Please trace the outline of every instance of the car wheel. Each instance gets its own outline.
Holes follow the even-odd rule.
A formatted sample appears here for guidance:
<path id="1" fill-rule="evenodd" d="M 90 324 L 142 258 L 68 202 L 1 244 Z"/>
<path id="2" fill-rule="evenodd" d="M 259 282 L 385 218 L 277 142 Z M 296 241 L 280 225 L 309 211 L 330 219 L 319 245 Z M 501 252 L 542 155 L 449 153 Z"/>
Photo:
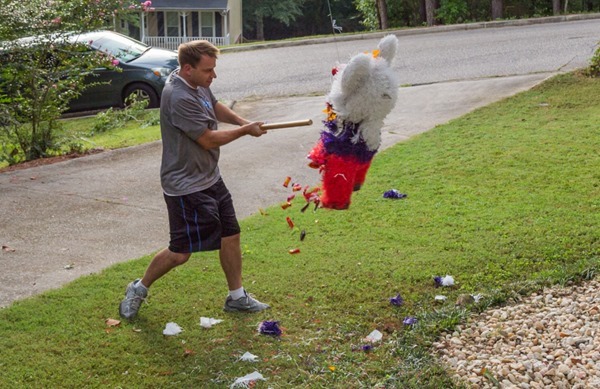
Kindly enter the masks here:
<path id="1" fill-rule="evenodd" d="M 136 101 L 141 100 L 145 100 L 149 102 L 147 108 L 159 108 L 159 99 L 158 95 L 154 89 L 148 85 L 140 83 L 135 83 L 127 87 L 123 93 L 122 106 L 127 106 L 127 101 L 132 99 Z"/>

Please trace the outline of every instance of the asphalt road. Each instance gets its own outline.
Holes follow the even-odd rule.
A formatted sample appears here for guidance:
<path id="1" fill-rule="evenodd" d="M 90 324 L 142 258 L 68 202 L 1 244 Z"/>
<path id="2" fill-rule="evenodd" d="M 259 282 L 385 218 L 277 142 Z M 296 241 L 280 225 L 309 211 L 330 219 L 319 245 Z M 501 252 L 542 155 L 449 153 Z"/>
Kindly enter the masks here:
<path id="1" fill-rule="evenodd" d="M 418 85 L 442 82 L 571 70 L 587 66 L 596 46 L 600 40 L 600 18 L 559 23 L 549 23 L 466 30 L 449 30 L 443 27 L 418 30 L 428 33 L 415 34 L 415 30 L 398 31 L 399 49 L 394 67 L 398 72 L 400 85 Z M 355 53 L 375 49 L 381 33 L 370 36 L 360 36 L 358 40 L 346 41 L 325 39 L 319 44 L 280 47 L 257 51 L 225 52 L 220 58 L 217 69 L 218 78 L 211 87 L 218 97 L 229 100 L 240 100 L 254 96 L 265 97 L 323 94 L 328 91 L 331 81 L 331 69 L 337 62 L 345 62 Z"/>
<path id="2" fill-rule="evenodd" d="M 62 285 L 83 275 L 97 272 L 113 264 L 146 255 L 165 246 L 168 238 L 168 226 L 158 176 L 161 145 L 156 143 L 108 152 L 52 165 L 0 174 L 0 243 L 14 250 L 0 250 L 0 306 Z M 240 219 L 256 212 L 258 208 L 282 202 L 288 194 L 280 185 L 287 174 L 306 184 L 318 184 L 318 173 L 306 166 L 306 154 L 318 138 L 324 100 L 322 94 L 310 95 L 312 87 L 289 93 L 295 87 L 282 89 L 277 80 L 284 75 L 287 62 L 275 71 L 266 63 L 258 67 L 262 57 L 278 58 L 287 48 L 223 54 L 217 69 L 223 82 L 234 75 L 231 62 L 247 65 L 236 89 L 245 97 L 255 94 L 271 96 L 260 100 L 246 99 L 235 104 L 234 109 L 247 118 L 272 122 L 309 118 L 315 122 L 311 127 L 274 131 L 260 138 L 244 138 L 222 148 L 221 170 L 232 193 Z M 400 88 L 398 104 L 386 120 L 382 135 L 384 148 L 487 104 L 530 88 L 552 74 L 567 69 L 564 58 L 556 60 L 553 67 L 540 64 L 521 75 L 502 77 L 513 72 L 513 68 L 476 76 L 454 77 L 460 62 L 466 58 L 461 49 L 447 47 L 447 57 L 431 62 L 456 63 L 443 80 L 434 65 L 423 64 L 422 79 L 437 80 L 431 84 Z M 600 20 L 556 24 L 555 29 L 561 29 L 560 25 L 579 26 L 589 47 L 579 48 L 581 59 L 565 61 L 570 65 L 585 65 L 600 34 Z M 416 47 L 441 46 L 438 42 L 474 39 L 467 32 L 405 36 L 403 44 Z M 302 85 L 302 79 L 308 78 L 321 67 L 329 68 L 331 64 L 313 53 L 311 59 L 303 58 L 310 67 L 302 77 L 294 75 L 294 68 L 288 68 L 287 78 Z M 264 79 L 263 84 L 287 92 L 247 90 L 245 86 Z M 348 53 L 374 48 L 372 42 L 349 42 Z M 295 47 L 306 54 L 333 46 L 309 45 Z M 327 89 L 329 82 L 326 77 L 318 87 Z M 511 30 L 519 37 L 521 29 Z M 493 32 L 504 34 L 504 27 Z M 595 27 L 595 42 L 590 36 Z M 416 79 L 408 84 L 423 84 Z M 487 47 L 488 52 L 502 52 Z"/>

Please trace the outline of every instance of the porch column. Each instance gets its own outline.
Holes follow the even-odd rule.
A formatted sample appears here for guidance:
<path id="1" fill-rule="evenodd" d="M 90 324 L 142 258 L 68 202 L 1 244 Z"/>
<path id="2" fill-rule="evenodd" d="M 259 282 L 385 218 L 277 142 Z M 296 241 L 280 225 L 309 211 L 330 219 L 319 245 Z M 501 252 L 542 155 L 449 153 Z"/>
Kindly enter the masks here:
<path id="1" fill-rule="evenodd" d="M 144 12 L 140 12 L 140 22 L 141 27 L 140 36 L 142 42 L 145 43 L 145 29 L 146 31 L 145 23 Z"/>
<path id="2" fill-rule="evenodd" d="M 228 37 L 229 37 L 228 22 L 228 16 L 229 10 L 221 10 L 220 15 L 222 16 L 223 20 L 223 26 L 224 30 L 223 32 L 224 44 L 227 45 L 229 44 Z"/>
<path id="3" fill-rule="evenodd" d="M 180 12 L 180 14 L 183 19 L 183 38 L 187 38 L 187 12 Z"/>

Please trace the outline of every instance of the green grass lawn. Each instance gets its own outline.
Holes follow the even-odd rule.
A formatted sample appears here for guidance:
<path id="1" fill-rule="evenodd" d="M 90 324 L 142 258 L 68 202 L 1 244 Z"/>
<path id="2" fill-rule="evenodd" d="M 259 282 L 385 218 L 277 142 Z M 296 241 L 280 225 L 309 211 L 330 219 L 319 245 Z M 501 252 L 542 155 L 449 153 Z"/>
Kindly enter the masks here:
<path id="1" fill-rule="evenodd" d="M 226 287 L 215 252 L 198 255 L 157 282 L 135 321 L 108 328 L 104 320 L 118 317 L 117 306 L 129 281 L 142 275 L 152 255 L 113 266 L 99 274 L 84 277 L 60 289 L 18 302 L 0 311 L 0 387 L 175 387 L 180 388 L 229 387 L 236 378 L 258 370 L 268 381 L 257 383 L 256 388 L 356 388 L 360 387 L 441 388 L 459 386 L 430 354 L 428 346 L 438 333 L 467 319 L 469 312 L 510 301 L 549 284 L 575 282 L 596 276 L 600 251 L 600 80 L 570 74 L 559 76 L 527 92 L 476 111 L 378 154 L 363 189 L 354 195 L 352 207 L 346 211 L 319 210 L 302 213 L 299 199 L 286 211 L 277 206 L 241 222 L 246 288 L 273 307 L 267 312 L 248 315 L 222 313 Z M 278 320 L 284 332 L 280 339 L 258 334 L 256 329 L 261 320 Z M 483 300 L 473 307 L 454 307 L 454 302 L 460 294 L 483 294 Z M 384 338 L 369 351 L 363 351 L 364 337 L 377 328 Z M 185 330 L 174 338 L 161 335 L 166 322 L 176 322 Z M 456 286 L 436 289 L 433 276 L 453 275 Z M 409 195 L 405 200 L 382 199 L 382 192 L 393 188 Z M 225 320 L 211 329 L 199 327 L 200 316 Z M 256 363 L 237 360 L 246 350 L 260 357 Z M 388 299 L 400 293 L 406 302 L 400 307 L 392 306 Z M 415 316 L 419 322 L 413 327 L 401 324 L 406 316 Z M 434 295 L 448 295 L 447 303 L 434 303 Z M 297 225 L 292 231 L 285 222 L 288 215 Z M 306 239 L 299 241 L 300 230 L 306 230 Z M 289 255 L 291 248 L 300 248 L 300 254 Z"/>

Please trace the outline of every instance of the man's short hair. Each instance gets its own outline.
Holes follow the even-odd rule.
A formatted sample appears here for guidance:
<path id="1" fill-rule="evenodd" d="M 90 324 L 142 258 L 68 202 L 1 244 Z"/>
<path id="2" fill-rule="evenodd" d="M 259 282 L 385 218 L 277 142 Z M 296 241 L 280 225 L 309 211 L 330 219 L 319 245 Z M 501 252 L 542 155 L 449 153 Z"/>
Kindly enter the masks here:
<path id="1" fill-rule="evenodd" d="M 209 42 L 205 40 L 197 40 L 180 44 L 178 48 L 178 61 L 180 66 L 182 67 L 186 64 L 188 64 L 195 68 L 204 55 L 211 57 L 216 58 L 219 53 L 219 49 Z"/>

